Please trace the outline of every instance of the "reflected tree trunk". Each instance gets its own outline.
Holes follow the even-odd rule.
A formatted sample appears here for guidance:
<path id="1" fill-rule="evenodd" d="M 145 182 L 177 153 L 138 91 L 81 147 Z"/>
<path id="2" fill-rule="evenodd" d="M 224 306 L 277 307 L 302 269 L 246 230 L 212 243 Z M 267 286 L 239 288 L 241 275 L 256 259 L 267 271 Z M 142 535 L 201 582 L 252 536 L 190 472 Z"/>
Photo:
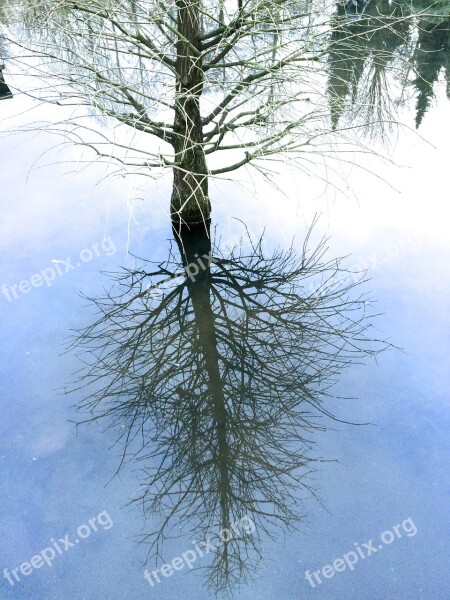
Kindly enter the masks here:
<path id="1" fill-rule="evenodd" d="M 198 264 L 199 258 L 206 268 L 201 268 L 193 281 L 188 278 L 187 285 L 197 325 L 199 343 L 207 375 L 209 394 L 212 404 L 212 413 L 217 439 L 217 455 L 214 460 L 217 467 L 217 487 L 215 491 L 220 498 L 221 528 L 230 528 L 230 511 L 228 506 L 230 497 L 229 460 L 229 446 L 227 438 L 227 423 L 228 417 L 222 377 L 220 367 L 220 357 L 216 332 L 215 316 L 211 300 L 211 271 L 209 259 L 204 257 L 212 257 L 212 250 L 208 220 L 206 228 L 203 222 L 189 226 L 181 223 L 174 231 L 182 260 L 185 267 L 191 264 Z"/>

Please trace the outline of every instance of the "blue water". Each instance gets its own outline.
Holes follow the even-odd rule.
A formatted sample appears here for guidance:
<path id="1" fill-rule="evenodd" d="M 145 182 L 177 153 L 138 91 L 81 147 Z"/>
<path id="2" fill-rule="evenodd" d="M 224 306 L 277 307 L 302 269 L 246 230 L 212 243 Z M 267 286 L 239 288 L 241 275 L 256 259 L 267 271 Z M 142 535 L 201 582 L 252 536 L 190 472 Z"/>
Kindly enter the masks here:
<path id="1" fill-rule="evenodd" d="M 339 462 L 322 463 L 314 478 L 321 503 L 306 497 L 300 531 L 263 543 L 263 559 L 254 581 L 235 591 L 239 599 L 406 599 L 445 600 L 450 597 L 448 565 L 449 471 L 449 293 L 448 191 L 446 170 L 450 142 L 440 132 L 449 130 L 450 118 L 448 107 L 430 117 L 422 135 L 432 141 L 433 147 L 416 138 L 400 137 L 397 158 L 410 166 L 405 172 L 386 167 L 385 178 L 395 177 L 397 192 L 384 183 L 366 184 L 356 172 L 349 176 L 358 199 L 312 200 L 287 201 L 283 214 L 262 196 L 245 204 L 224 185 L 213 216 L 224 243 L 243 230 L 230 216 L 252 221 L 252 231 L 258 236 L 265 226 L 270 243 L 288 244 L 294 235 L 299 248 L 311 213 L 322 212 L 319 228 L 332 235 L 330 253 L 352 253 L 348 263 L 371 267 L 370 257 L 377 253 L 379 264 L 370 271 L 372 296 L 377 301 L 379 333 L 403 349 L 386 352 L 364 366 L 354 366 L 341 380 L 335 393 L 356 399 L 336 400 L 332 407 L 339 419 L 372 423 L 368 427 L 329 423 L 335 429 L 315 436 L 323 458 Z M 3 140 L 0 150 L 3 192 L 0 201 L 2 266 L 0 284 L 6 284 L 11 301 L 0 295 L 1 317 L 0 383 L 2 406 L 0 463 L 1 467 L 0 568 L 7 568 L 12 585 L 6 576 L 0 578 L 0 597 L 21 600 L 50 600 L 63 597 L 84 600 L 210 598 L 199 570 L 180 570 L 151 588 L 142 575 L 146 550 L 134 540 L 153 523 L 144 523 L 138 507 L 125 507 L 138 485 L 138 474 L 129 465 L 114 479 L 119 454 L 113 433 L 94 425 L 77 429 L 70 421 L 78 418 L 72 407 L 78 396 L 61 393 L 78 364 L 72 354 L 62 354 L 71 330 L 87 324 L 91 315 L 79 293 L 98 295 L 109 280 L 100 274 L 130 263 L 129 251 L 154 259 L 164 259 L 169 247 L 170 230 L 163 220 L 169 193 L 166 183 L 149 187 L 147 204 L 135 203 L 132 218 L 126 200 L 132 193 L 121 180 L 95 187 L 101 168 L 65 175 L 63 167 L 55 166 L 31 173 L 27 184 L 24 177 L 34 161 L 52 143 L 46 136 Z M 73 541 L 78 527 L 95 516 L 101 524 L 87 537 L 26 575 L 17 570 L 18 580 L 10 573 L 66 535 Z M 344 570 L 311 585 L 304 575 L 321 569 L 371 540 L 378 551 Z M 59 264 L 69 258 L 80 266 L 24 293 L 10 287 Z M 164 557 L 168 562 L 192 546 L 192 540 L 183 537 L 167 546 Z M 401 535 L 379 550 L 381 534 L 407 521 Z M 79 253 L 96 245 L 99 255 L 83 263 Z M 308 179 L 300 175 L 296 184 L 300 190 Z"/>

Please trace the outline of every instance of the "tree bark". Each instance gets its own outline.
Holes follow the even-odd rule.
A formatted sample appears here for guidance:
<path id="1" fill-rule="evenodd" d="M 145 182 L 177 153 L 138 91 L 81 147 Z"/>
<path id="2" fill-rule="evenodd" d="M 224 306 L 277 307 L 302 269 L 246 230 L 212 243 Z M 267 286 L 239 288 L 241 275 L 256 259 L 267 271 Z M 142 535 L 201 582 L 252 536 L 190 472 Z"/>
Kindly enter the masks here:
<path id="1" fill-rule="evenodd" d="M 178 22 L 178 34 L 176 68 L 176 87 L 174 133 L 175 166 L 171 202 L 171 217 L 173 223 L 181 223 L 192 224 L 204 222 L 210 218 L 211 207 L 208 195 L 208 174 L 203 145 L 203 130 L 200 111 L 200 99 L 203 89 L 203 72 L 200 45 L 200 19 L 199 0 L 177 0 Z"/>

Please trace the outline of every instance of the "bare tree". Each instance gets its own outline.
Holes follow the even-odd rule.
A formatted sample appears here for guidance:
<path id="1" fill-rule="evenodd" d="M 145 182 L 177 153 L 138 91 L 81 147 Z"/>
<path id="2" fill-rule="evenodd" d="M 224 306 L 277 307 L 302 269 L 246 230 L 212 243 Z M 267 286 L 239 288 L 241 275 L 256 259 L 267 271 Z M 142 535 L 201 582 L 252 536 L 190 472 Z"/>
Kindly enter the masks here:
<path id="1" fill-rule="evenodd" d="M 16 66 L 25 65 L 29 75 L 45 79 L 38 98 L 58 104 L 86 107 L 108 120 L 110 127 L 99 129 L 76 112 L 72 120 L 61 122 L 61 130 L 66 138 L 92 148 L 100 158 L 110 163 L 114 161 L 126 171 L 152 176 L 168 171 L 173 172 L 171 215 L 174 222 L 208 222 L 211 210 L 208 184 L 209 178 L 222 176 L 249 164 L 267 175 L 270 171 L 267 160 L 290 160 L 306 169 L 316 154 L 329 152 L 331 128 L 326 90 L 328 46 L 334 8 L 332 2 L 316 8 L 307 0 L 154 0 L 4 0 L 3 17 Z M 126 125 L 135 136 L 122 135 L 120 125 Z M 377 21 L 375 29 L 385 26 Z"/>
<path id="2" fill-rule="evenodd" d="M 147 260 L 114 276 L 115 284 L 105 297 L 93 300 L 99 317 L 76 337 L 75 344 L 85 364 L 74 390 L 86 389 L 87 395 L 77 403 L 87 422 L 101 420 L 118 432 L 123 461 L 138 461 L 143 467 L 141 502 L 146 516 L 160 515 L 160 527 L 144 535 L 152 558 L 161 558 L 164 539 L 181 530 L 202 539 L 249 514 L 256 524 L 255 534 L 235 537 L 219 546 L 208 570 L 208 579 L 214 590 L 222 590 L 253 573 L 260 556 L 260 541 L 266 535 L 274 536 L 276 529 L 294 530 L 302 517 L 302 500 L 315 492 L 310 475 L 319 456 L 314 451 L 315 431 L 325 431 L 331 414 L 325 404 L 339 375 L 351 365 L 387 347 L 370 333 L 373 314 L 366 294 L 353 294 L 355 284 L 338 260 L 325 260 L 325 241 L 310 251 L 308 235 L 302 253 L 277 250 L 266 258 L 260 241 L 245 252 L 239 245 L 226 257 L 214 250 L 202 223 L 195 228 L 182 228 L 180 248 L 184 266 L 194 265 L 180 283 L 180 263 L 172 255 L 165 265 L 153 266 Z M 165 288 L 165 292 L 156 300 L 152 291 Z"/>

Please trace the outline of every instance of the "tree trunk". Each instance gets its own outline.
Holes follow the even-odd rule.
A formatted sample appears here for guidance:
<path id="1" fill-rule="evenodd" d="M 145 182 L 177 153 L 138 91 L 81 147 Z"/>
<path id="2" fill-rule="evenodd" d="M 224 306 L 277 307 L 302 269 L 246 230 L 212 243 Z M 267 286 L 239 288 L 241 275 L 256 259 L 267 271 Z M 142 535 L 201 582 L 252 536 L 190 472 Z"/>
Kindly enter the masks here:
<path id="1" fill-rule="evenodd" d="M 230 499 L 231 495 L 230 466 L 230 450 L 227 425 L 229 418 L 220 367 L 220 358 L 216 331 L 215 318 L 211 301 L 211 277 L 210 266 L 205 269 L 201 269 L 193 281 L 188 279 L 189 294 L 192 302 L 205 369 L 208 375 L 210 406 L 216 434 L 216 452 L 214 458 L 217 471 L 216 487 L 211 490 L 218 493 L 221 513 L 221 528 L 230 528 Z M 212 253 L 211 241 L 209 233 L 202 222 L 188 227 L 182 224 L 176 234 L 176 239 L 184 265 L 197 264 L 199 255 L 206 262 L 205 256 Z M 227 543 L 222 549 L 224 557 L 227 553 Z"/>
<path id="2" fill-rule="evenodd" d="M 174 141 L 175 161 L 173 187 L 171 202 L 171 216 L 173 224 L 182 222 L 192 224 L 204 222 L 210 218 L 211 207 L 208 195 L 208 178 L 206 161 L 203 149 L 203 131 L 200 112 L 200 99 L 203 87 L 203 72 L 200 54 L 200 21 L 199 0 L 176 0 L 178 15 L 178 34 L 176 66 L 177 83 L 176 88 L 174 131 Z"/>

